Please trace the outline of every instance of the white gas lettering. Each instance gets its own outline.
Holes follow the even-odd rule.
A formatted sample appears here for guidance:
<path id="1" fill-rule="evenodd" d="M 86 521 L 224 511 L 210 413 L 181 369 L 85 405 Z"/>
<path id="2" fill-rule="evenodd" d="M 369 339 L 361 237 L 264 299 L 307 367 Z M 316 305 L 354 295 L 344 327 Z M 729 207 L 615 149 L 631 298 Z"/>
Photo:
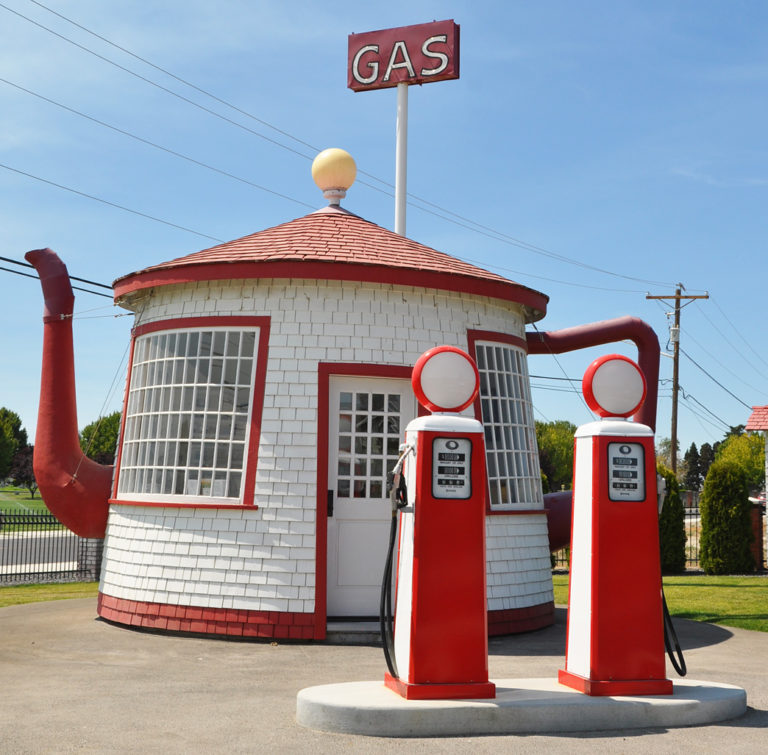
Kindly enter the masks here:
<path id="1" fill-rule="evenodd" d="M 370 71 L 372 72 L 370 76 L 366 77 L 361 74 L 359 70 L 360 62 L 363 55 L 369 52 L 378 54 L 379 50 L 379 45 L 372 44 L 364 46 L 355 54 L 352 66 L 352 72 L 355 80 L 362 84 L 371 84 L 377 79 L 379 72 L 379 62 L 375 60 L 366 64 Z"/>
<path id="2" fill-rule="evenodd" d="M 421 50 L 425 57 L 434 58 L 441 61 L 437 67 L 429 69 L 422 67 L 421 76 L 433 76 L 439 74 L 447 68 L 449 60 L 445 53 L 430 50 L 429 46 L 435 42 L 447 43 L 447 34 L 442 34 L 430 37 L 424 41 Z"/>
<path id="3" fill-rule="evenodd" d="M 389 81 L 392 70 L 398 68 L 406 68 L 410 78 L 415 78 L 415 74 L 405 41 L 397 41 L 394 44 L 387 68 L 383 80 L 384 82 Z M 403 59 L 401 62 L 395 63 L 398 52 L 402 53 Z"/>

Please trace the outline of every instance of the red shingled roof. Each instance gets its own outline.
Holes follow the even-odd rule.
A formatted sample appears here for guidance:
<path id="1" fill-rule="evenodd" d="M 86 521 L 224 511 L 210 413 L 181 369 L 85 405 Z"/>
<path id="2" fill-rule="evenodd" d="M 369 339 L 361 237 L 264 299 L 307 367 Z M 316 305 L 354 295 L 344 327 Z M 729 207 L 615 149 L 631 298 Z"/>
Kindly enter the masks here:
<path id="1" fill-rule="evenodd" d="M 752 406 L 753 411 L 749 418 L 745 429 L 749 431 L 757 431 L 768 430 L 768 406 Z"/>
<path id="2" fill-rule="evenodd" d="M 395 283 L 479 294 L 524 304 L 529 322 L 543 317 L 548 299 L 546 295 L 399 235 L 363 219 L 339 207 L 330 206 L 298 219 L 121 277 L 114 284 L 115 298 L 149 287 L 200 280 L 247 278 L 278 278 L 344 280 Z"/>

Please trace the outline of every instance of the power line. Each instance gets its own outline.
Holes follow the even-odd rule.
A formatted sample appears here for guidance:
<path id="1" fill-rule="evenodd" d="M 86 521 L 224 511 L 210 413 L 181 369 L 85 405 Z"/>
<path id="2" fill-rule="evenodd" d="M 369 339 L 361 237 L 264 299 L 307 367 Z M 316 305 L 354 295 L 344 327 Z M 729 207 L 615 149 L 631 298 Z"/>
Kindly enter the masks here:
<path id="1" fill-rule="evenodd" d="M 754 347 L 747 339 L 745 339 L 741 331 L 734 325 L 720 306 L 717 301 L 713 299 L 713 303 L 726 321 L 747 347 L 767 368 L 768 366 L 768 362 Z"/>
<path id="2" fill-rule="evenodd" d="M 7 170 L 74 194 L 81 196 L 114 208 L 119 209 L 144 218 L 214 241 L 221 244 L 224 240 L 194 230 L 121 205 L 55 182 L 12 167 L 0 162 L 0 167 Z"/>
<path id="3" fill-rule="evenodd" d="M 40 280 L 37 275 L 33 275 L 9 268 L 0 265 L 0 270 L 25 277 L 31 278 L 36 280 Z M 112 299 L 112 297 L 106 294 L 99 292 L 86 289 L 76 286 L 72 286 L 73 289 L 99 296 Z"/>
<path id="4" fill-rule="evenodd" d="M 695 402 L 699 407 L 708 413 L 712 417 L 723 425 L 727 430 L 731 426 L 724 420 L 695 398 L 692 394 L 688 393 L 680 386 L 680 391 L 683 399 L 686 400 Z"/>
<path id="5" fill-rule="evenodd" d="M 679 347 L 681 300 L 688 300 L 685 306 L 694 300 L 708 298 L 708 294 L 696 295 L 682 294 L 683 286 L 680 282 L 673 295 L 658 296 L 647 294 L 645 299 L 666 301 L 668 299 L 674 300 L 674 325 L 670 333 L 673 346 L 673 373 L 671 427 L 671 441 L 673 450 L 677 448 L 678 398 L 679 380 Z M 674 474 L 677 470 L 677 462 L 676 453 L 671 454 L 671 469 Z"/>
<path id="6" fill-rule="evenodd" d="M 60 39 L 134 77 L 213 116 L 248 132 L 266 141 L 276 145 L 305 159 L 312 160 L 311 156 L 306 155 L 240 123 L 198 103 L 142 75 L 137 73 L 73 40 L 66 36 L 24 15 L 0 2 L 0 7 L 38 27 L 50 33 Z"/>
<path id="7" fill-rule="evenodd" d="M 722 432 L 722 428 L 721 428 L 707 417 L 698 412 L 691 406 L 684 401 L 683 400 L 682 406 L 693 415 L 697 418 L 702 428 L 705 432 L 709 432 L 702 423 L 702 421 L 707 423 L 712 427 Z M 730 427 L 726 426 L 726 431 Z"/>
<path id="8" fill-rule="evenodd" d="M 750 360 L 746 358 L 743 351 L 736 348 L 732 339 L 726 335 L 706 312 L 702 307 L 696 310 L 702 315 L 712 329 L 720 335 L 723 340 L 743 361 L 747 365 L 757 374 L 764 379 L 766 378 L 766 372 L 758 369 L 756 365 Z M 745 382 L 743 378 L 737 376 L 740 381 L 754 390 L 762 392 Z M 718 309 L 720 309 L 716 302 L 712 298 L 712 301 Z M 734 326 L 729 322 L 730 326 L 735 330 Z M 739 336 L 743 338 L 740 333 L 736 331 Z M 768 362 L 764 362 L 767 367 Z"/>
<path id="9" fill-rule="evenodd" d="M 450 215 L 464 223 L 416 205 L 411 206 L 483 235 L 493 234 L 491 238 L 565 263 L 614 277 L 652 285 L 669 285 L 665 282 L 640 278 L 615 272 L 568 257 L 520 240 L 460 215 L 414 195 L 409 195 L 414 199 Z M 217 112 L 119 64 L 36 21 L 0 3 L 0 7 L 109 64 L 205 112 L 304 158 L 311 161 L 312 157 L 293 149 Z M 37 5 L 69 23 L 142 62 L 226 106 L 316 151 L 317 148 L 222 99 L 209 92 L 96 33 L 86 27 L 51 9 L 36 0 L 30 0 Z M 392 185 L 370 174 L 360 172 L 387 186 Z M 359 182 L 378 191 L 383 191 L 365 182 Z M 475 228 L 465 225 L 470 222 Z M 555 281 L 568 285 L 566 281 Z"/>
<path id="10" fill-rule="evenodd" d="M 700 365 L 681 348 L 680 351 L 685 356 L 702 372 L 733 398 L 751 411 L 752 410 L 752 406 L 748 404 L 723 385 Z"/>
<path id="11" fill-rule="evenodd" d="M 314 210 L 314 206 L 263 186 L 244 178 L 210 165 L 184 154 L 158 144 L 125 130 L 84 113 L 19 85 L 4 78 L 0 77 L 0 82 L 4 83 L 39 99 L 122 135 L 166 153 L 240 182 L 252 187 Z"/>
<path id="12" fill-rule="evenodd" d="M 685 334 L 708 356 L 723 369 L 730 374 L 744 385 L 759 394 L 764 391 L 747 382 L 735 372 L 724 364 L 713 354 L 688 332 Z"/>
<path id="13" fill-rule="evenodd" d="M 267 122 L 229 102 L 185 79 L 114 42 L 36 0 L 28 0 L 52 14 L 126 54 L 204 95 L 218 102 L 292 140 L 315 151 L 319 151 L 318 148 Z"/>
<path id="14" fill-rule="evenodd" d="M 112 290 L 112 286 L 81 278 L 69 275 L 70 280 L 74 280 L 110 290 Z M 23 267 L 34 268 L 29 262 L 16 260 L 2 256 L 0 256 L 0 260 Z M 10 272 L 16 272 L 15 270 Z M 37 277 L 36 275 L 31 277 Z"/>

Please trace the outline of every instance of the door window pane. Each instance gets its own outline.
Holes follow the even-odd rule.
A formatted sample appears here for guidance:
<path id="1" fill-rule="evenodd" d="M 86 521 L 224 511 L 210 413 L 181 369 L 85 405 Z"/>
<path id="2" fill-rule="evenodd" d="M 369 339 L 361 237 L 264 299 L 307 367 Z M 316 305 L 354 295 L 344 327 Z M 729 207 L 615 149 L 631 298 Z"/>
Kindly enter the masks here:
<path id="1" fill-rule="evenodd" d="M 338 443 L 339 458 L 337 464 L 337 493 L 340 498 L 379 499 L 386 498 L 386 473 L 394 465 L 402 439 L 401 396 L 397 394 L 389 394 L 378 392 L 340 391 L 337 405 Z"/>

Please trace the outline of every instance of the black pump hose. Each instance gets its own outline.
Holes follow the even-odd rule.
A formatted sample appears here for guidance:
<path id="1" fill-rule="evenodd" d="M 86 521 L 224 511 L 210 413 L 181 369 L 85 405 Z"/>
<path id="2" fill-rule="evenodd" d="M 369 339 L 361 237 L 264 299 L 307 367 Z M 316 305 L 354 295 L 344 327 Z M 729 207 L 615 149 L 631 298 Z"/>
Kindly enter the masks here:
<path id="1" fill-rule="evenodd" d="M 670 661 L 678 675 L 682 677 L 686 675 L 687 669 L 685 661 L 672 621 L 667 605 L 663 590 L 662 588 L 663 619 L 664 617 L 664 638 L 665 648 Z M 671 647 L 674 642 L 674 649 Z"/>
<path id="2" fill-rule="evenodd" d="M 388 670 L 393 678 L 399 678 L 397 667 L 394 655 L 394 641 L 392 599 L 392 568 L 397 529 L 397 510 L 393 510 L 392 515 L 388 548 L 381 588 L 380 607 L 380 629 L 385 658 Z"/>

